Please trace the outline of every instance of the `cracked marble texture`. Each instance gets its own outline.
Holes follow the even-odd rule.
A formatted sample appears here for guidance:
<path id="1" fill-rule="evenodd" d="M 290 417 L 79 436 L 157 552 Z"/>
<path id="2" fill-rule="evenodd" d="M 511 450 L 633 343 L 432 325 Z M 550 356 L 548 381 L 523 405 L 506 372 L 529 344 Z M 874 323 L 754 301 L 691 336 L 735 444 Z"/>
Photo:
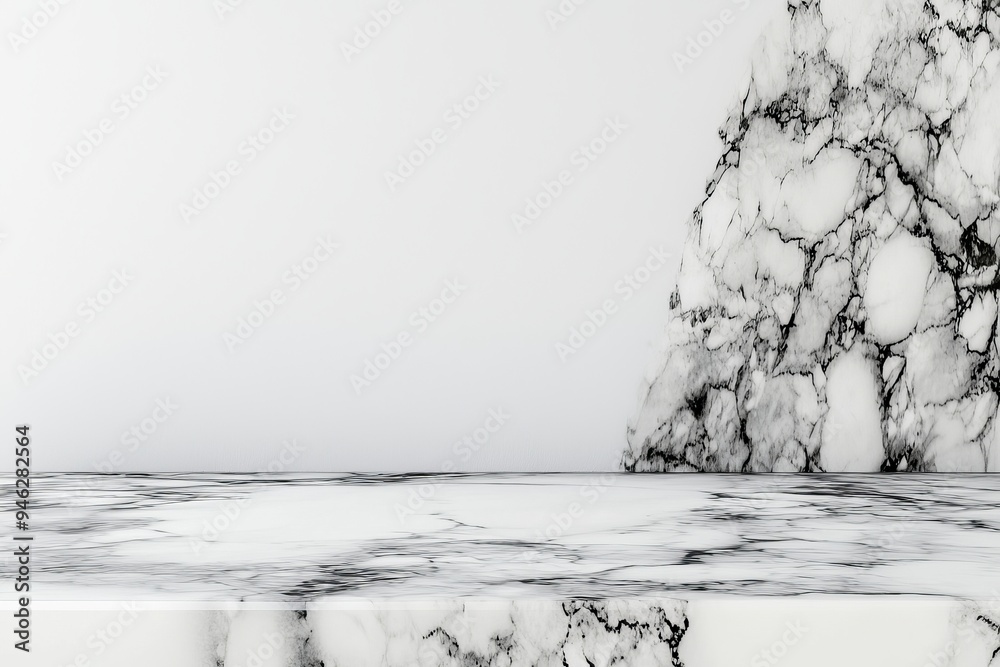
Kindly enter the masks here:
<path id="1" fill-rule="evenodd" d="M 420 605 L 416 608 L 366 603 L 362 608 L 326 610 L 298 614 L 311 630 L 313 662 L 303 661 L 301 665 L 324 665 L 449 666 L 480 665 L 484 667 L 522 665 L 557 667 L 568 665 L 682 665 L 677 649 L 688 627 L 684 603 L 670 600 L 651 601 L 635 600 L 516 602 L 468 604 L 449 600 Z"/>
<path id="2" fill-rule="evenodd" d="M 690 225 L 662 355 L 650 375 L 641 408 L 631 424 L 624 466 L 629 471 L 935 471 L 939 472 L 1000 471 L 1000 437 L 997 420 L 1000 361 L 997 337 L 1000 223 L 1000 3 L 953 0 L 793 0 L 759 45 L 745 92 L 719 133 L 726 147 Z"/>
<path id="3" fill-rule="evenodd" d="M 354 604 L 289 611 L 212 612 L 214 659 L 221 665 L 244 664 L 241 660 L 260 653 L 262 641 L 275 646 L 273 660 L 259 666 L 318 667 L 358 666 L 411 667 L 481 666 L 582 667 L 642 666 L 691 667 L 725 664 L 776 665 L 822 667 L 835 665 L 922 664 L 980 667 L 996 664 L 1000 646 L 1000 628 L 996 623 L 996 605 L 955 601 L 928 603 L 915 601 L 866 603 L 859 600 L 737 605 L 724 601 L 706 605 L 666 599 L 613 599 L 584 601 L 504 602 L 493 600 L 470 603 L 450 600 L 392 603 L 364 600 Z M 878 636 L 879 628 L 890 634 L 900 630 L 911 636 L 908 648 L 901 648 Z M 869 628 L 852 627 L 851 616 L 858 616 Z M 749 640 L 732 628 L 742 626 L 755 636 Z M 874 615 L 880 612 L 891 617 L 872 624 Z M 727 645 L 725 653 L 715 649 L 718 644 Z M 844 632 L 850 633 L 852 641 L 844 642 Z"/>
<path id="4" fill-rule="evenodd" d="M 45 667 L 265 667 L 712 667 L 723 665 L 781 665 L 785 667 L 883 667 L 887 665 L 993 667 L 1000 663 L 1000 630 L 997 600 L 985 601 L 826 597 L 818 599 L 736 601 L 730 598 L 694 601 L 659 598 L 582 600 L 398 600 L 374 599 L 334 600 L 301 606 L 262 608 L 242 603 L 226 608 L 177 608 L 129 603 L 106 603 L 88 608 L 35 610 L 39 635 L 30 654 L 18 654 L 7 644 L 0 646 L 1 663 Z"/>
<path id="5" fill-rule="evenodd" d="M 1000 477 L 989 475 L 679 475 L 621 475 L 340 475 L 336 476 L 167 474 L 134 476 L 66 474 L 36 476 L 35 509 L 45 519 L 34 540 L 45 562 L 33 575 L 46 600 L 113 599 L 274 603 L 347 597 L 378 598 L 475 597 L 561 600 L 636 597 L 863 595 L 977 599 L 1000 596 Z M 0 577 L 12 579 L 16 562 L 0 552 Z M 13 483 L 0 485 L 0 502 L 13 503 Z M 13 601 L 10 588 L 0 600 Z"/>

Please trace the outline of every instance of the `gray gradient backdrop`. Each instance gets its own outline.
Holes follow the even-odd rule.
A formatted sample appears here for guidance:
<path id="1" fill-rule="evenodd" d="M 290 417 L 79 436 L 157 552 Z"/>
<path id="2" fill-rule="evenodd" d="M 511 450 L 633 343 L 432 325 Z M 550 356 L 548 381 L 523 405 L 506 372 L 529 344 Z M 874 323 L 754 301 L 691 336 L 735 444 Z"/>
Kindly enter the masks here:
<path id="1" fill-rule="evenodd" d="M 781 0 L 627 1 L 589 0 L 555 24 L 559 2 L 400 2 L 387 25 L 349 60 L 342 47 L 389 2 L 339 3 L 247 1 L 221 14 L 213 3 L 68 2 L 42 21 L 36 0 L 11 0 L 0 12 L 0 87 L 10 100 L 0 108 L 0 351 L 0 424 L 31 423 L 35 470 L 91 471 L 418 470 L 590 471 L 615 469 L 643 378 L 663 330 L 685 223 L 721 153 L 716 130 L 741 87 L 752 45 Z M 518 232 L 510 219 L 566 169 L 572 180 L 532 225 Z M 561 359 L 556 347 L 610 298 L 615 311 L 578 352 Z M 384 175 L 439 128 L 444 140 L 403 183 L 391 190 Z M 358 395 L 350 379 L 401 333 L 412 342 Z M 246 341 L 230 346 L 223 337 L 277 288 L 284 299 Z M 674 255 L 632 299 L 615 284 L 645 263 L 652 245 Z M 286 275 L 327 236 L 341 247 L 296 289 Z M 466 288 L 425 331 L 411 316 L 457 278 Z M 239 169 L 204 210 L 186 220 L 180 210 L 233 160 Z M 628 127 L 583 171 L 578 151 L 616 117 Z M 260 151 L 242 144 L 268 126 L 276 108 L 295 115 Z M 680 71 L 673 57 L 701 33 L 704 52 Z M 459 125 L 449 109 L 478 90 L 483 100 Z M 71 172 L 53 166 L 82 142 L 94 144 Z M 501 84 L 491 92 L 479 83 L 482 76 Z"/>

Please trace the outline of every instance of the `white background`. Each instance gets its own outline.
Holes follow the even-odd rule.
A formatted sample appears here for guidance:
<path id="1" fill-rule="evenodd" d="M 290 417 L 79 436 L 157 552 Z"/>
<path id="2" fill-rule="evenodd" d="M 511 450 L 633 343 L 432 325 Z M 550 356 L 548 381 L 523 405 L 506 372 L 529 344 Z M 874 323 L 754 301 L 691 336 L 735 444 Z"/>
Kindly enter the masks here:
<path id="1" fill-rule="evenodd" d="M 211 2 L 68 2 L 16 52 L 9 39 L 38 8 L 36 0 L 10 0 L 0 12 L 0 86 L 7 102 L 0 108 L 0 351 L 0 425 L 32 424 L 35 470 L 88 471 L 247 471 L 267 469 L 294 440 L 296 455 L 285 471 L 436 471 L 449 462 L 459 469 L 487 471 L 587 471 L 616 469 L 642 379 L 663 330 L 685 224 L 721 154 L 717 129 L 741 90 L 754 41 L 781 1 L 589 0 L 553 30 L 544 13 L 558 2 L 404 2 L 402 12 L 349 64 L 340 48 L 383 4 L 248 0 L 221 19 Z M 676 258 L 631 300 L 575 355 L 562 362 L 554 347 L 646 259 L 649 246 L 662 246 Z M 297 118 L 189 225 L 177 208 L 232 158 L 247 135 L 265 126 L 275 108 L 288 108 Z M 384 343 L 409 330 L 411 313 L 435 297 L 449 278 L 459 278 L 469 289 L 359 396 L 349 382 Z M 575 181 L 531 227 L 518 235 L 510 217 L 562 169 L 572 169 Z M 446 128 L 447 141 L 393 193 L 383 175 L 436 127 Z M 326 233 L 342 244 L 339 253 L 294 293 L 280 279 Z M 250 338 L 231 353 L 222 337 L 276 286 L 288 299 Z M 615 116 L 629 127 L 583 174 L 570 165 L 571 155 Z M 72 173 L 59 180 L 52 166 L 106 116 L 116 127 Z M 491 74 L 502 86 L 455 131 L 443 121 L 443 114 Z M 681 73 L 672 57 L 724 10 L 732 11 L 733 22 Z M 123 267 L 135 280 L 90 323 L 77 310 Z M 81 332 L 26 383 L 17 370 L 70 322 Z M 485 423 L 491 407 L 511 417 L 476 454 L 459 456 L 452 444 Z M 152 65 L 168 75 L 123 121 L 112 110 L 115 99 L 141 82 Z M 137 446 L 123 444 L 122 433 L 143 423 L 165 397 L 179 407 Z"/>

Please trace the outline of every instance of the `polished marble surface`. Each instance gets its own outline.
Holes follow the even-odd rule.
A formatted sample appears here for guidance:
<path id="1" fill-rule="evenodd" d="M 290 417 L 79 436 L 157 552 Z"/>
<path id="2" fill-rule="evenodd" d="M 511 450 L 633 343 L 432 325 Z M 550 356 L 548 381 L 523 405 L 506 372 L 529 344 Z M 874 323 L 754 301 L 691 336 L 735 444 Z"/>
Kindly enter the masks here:
<path id="1" fill-rule="evenodd" d="M 807 594 L 921 595 L 981 599 L 1000 589 L 1000 475 L 639 475 L 622 473 L 603 475 L 131 475 L 41 474 L 32 481 L 36 588 L 49 600 L 309 601 L 334 596 L 369 598 L 426 597 L 477 597 L 569 599 L 677 596 L 686 599 L 715 595 L 792 596 Z M 13 503 L 12 484 L 0 484 L 0 501 Z M 13 572 L 13 557 L 6 558 L 0 574 Z"/>

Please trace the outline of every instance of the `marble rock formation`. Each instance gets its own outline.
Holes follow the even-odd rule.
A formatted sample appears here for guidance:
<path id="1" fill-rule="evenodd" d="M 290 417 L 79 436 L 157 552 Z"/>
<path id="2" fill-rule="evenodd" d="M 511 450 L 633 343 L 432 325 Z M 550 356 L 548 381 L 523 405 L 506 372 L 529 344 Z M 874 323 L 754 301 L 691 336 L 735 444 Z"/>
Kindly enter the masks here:
<path id="1" fill-rule="evenodd" d="M 691 220 L 662 357 L 649 380 L 640 411 L 629 426 L 625 468 L 634 471 L 1000 471 L 998 435 L 998 240 L 1000 236 L 1000 12 L 996 0 L 790 0 L 786 11 L 758 44 L 747 89 L 720 132 L 726 149 Z"/>
<path id="2" fill-rule="evenodd" d="M 398 667 L 551 667 L 665 666 L 684 667 L 678 650 L 688 628 L 685 603 L 673 600 L 499 601 L 470 605 L 455 599 L 412 604 L 359 601 L 352 608 L 288 612 L 215 613 L 208 645 L 214 647 L 212 661 L 217 665 L 281 664 L 290 667 L 344 667 L 367 666 Z M 252 659 L 262 655 L 271 662 Z"/>

